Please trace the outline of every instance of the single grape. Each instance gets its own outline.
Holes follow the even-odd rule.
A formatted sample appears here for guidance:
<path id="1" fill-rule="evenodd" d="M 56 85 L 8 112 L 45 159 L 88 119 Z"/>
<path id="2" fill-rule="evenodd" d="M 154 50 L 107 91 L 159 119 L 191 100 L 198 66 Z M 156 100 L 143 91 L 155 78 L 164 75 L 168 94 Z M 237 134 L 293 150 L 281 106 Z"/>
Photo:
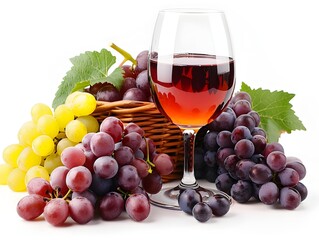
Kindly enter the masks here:
<path id="1" fill-rule="evenodd" d="M 174 169 L 174 163 L 169 155 L 164 153 L 159 153 L 161 154 L 158 154 L 154 157 L 153 162 L 158 173 L 162 176 L 168 175 L 172 173 Z"/>
<path id="2" fill-rule="evenodd" d="M 232 98 L 231 102 L 234 103 L 240 100 L 246 100 L 250 103 L 252 102 L 251 97 L 247 92 L 239 91 L 241 92 L 237 92 Z"/>
<path id="3" fill-rule="evenodd" d="M 71 189 L 72 191 L 81 192 L 82 192 L 88 189 L 91 184 L 92 180 L 92 176 L 91 173 L 86 167 L 82 166 L 78 166 L 71 169 L 70 169 L 66 176 L 66 184 L 70 190 Z"/>
<path id="4" fill-rule="evenodd" d="M 136 78 L 136 84 L 137 88 L 141 89 L 147 98 L 148 97 L 150 96 L 150 86 L 148 78 L 148 71 L 146 70 L 142 70 L 144 71 L 140 72 Z"/>
<path id="5" fill-rule="evenodd" d="M 251 170 L 254 165 L 255 167 L 255 163 L 250 160 L 251 159 L 243 159 L 239 161 L 238 161 L 235 167 L 235 173 L 238 178 L 242 180 L 250 180 L 249 173 L 250 175 L 250 170 Z"/>
<path id="6" fill-rule="evenodd" d="M 125 77 L 123 84 L 120 91 L 121 95 L 122 95 L 129 89 L 138 87 L 136 85 L 136 79 L 132 77 Z"/>
<path id="7" fill-rule="evenodd" d="M 255 150 L 254 154 L 261 154 L 264 150 L 267 144 L 267 140 L 264 136 L 260 135 L 253 135 L 251 139 L 250 139 L 252 142 L 254 146 Z"/>
<path id="8" fill-rule="evenodd" d="M 239 180 L 238 181 L 238 182 L 232 185 L 230 192 L 231 192 L 231 196 L 232 196 L 234 200 L 240 203 L 244 203 L 249 201 L 249 200 L 252 196 L 253 190 L 252 185 L 249 181 Z"/>
<path id="9" fill-rule="evenodd" d="M 60 131 L 64 131 L 66 126 L 70 121 L 74 120 L 74 115 L 72 111 L 69 107 L 64 104 L 60 104 L 54 111 L 54 116 L 59 126 Z"/>
<path id="10" fill-rule="evenodd" d="M 147 101 L 147 97 L 144 92 L 140 89 L 136 87 L 137 88 L 131 88 L 126 91 L 123 95 L 123 100 L 141 101 Z"/>
<path id="11" fill-rule="evenodd" d="M 234 154 L 235 152 L 233 148 L 219 148 L 216 154 L 216 159 L 219 167 L 224 167 L 224 162 L 227 157 Z"/>
<path id="12" fill-rule="evenodd" d="M 65 222 L 69 215 L 69 207 L 67 202 L 62 198 L 54 198 L 48 202 L 44 208 L 43 214 L 46 221 L 51 224 L 55 226 L 57 226 L 61 225 Z"/>
<path id="13" fill-rule="evenodd" d="M 139 177 L 142 178 L 146 177 L 149 173 L 150 166 L 148 164 L 144 159 L 138 158 L 134 158 L 130 164 L 130 165 L 134 166 L 137 170 Z"/>
<path id="14" fill-rule="evenodd" d="M 101 200 L 99 206 L 99 212 L 103 220 L 113 220 L 120 216 L 120 215 L 124 210 L 124 200 L 120 194 L 116 192 L 108 192 Z"/>
<path id="15" fill-rule="evenodd" d="M 264 138 L 268 138 L 267 137 L 265 130 L 259 127 L 255 127 L 251 132 L 252 136 L 256 135 L 260 135 L 264 137 Z"/>
<path id="16" fill-rule="evenodd" d="M 87 129 L 85 125 L 80 121 L 76 119 L 71 121 L 66 125 L 65 132 L 65 133 L 68 139 L 73 142 L 77 143 L 81 142 L 83 138 L 87 133 Z"/>
<path id="17" fill-rule="evenodd" d="M 224 148 L 229 147 L 233 147 L 234 145 L 232 141 L 231 140 L 231 132 L 226 130 L 222 130 L 224 131 L 219 132 L 217 136 L 216 141 L 219 146 Z"/>
<path id="18" fill-rule="evenodd" d="M 80 224 L 85 224 L 89 222 L 93 219 L 94 215 L 94 208 L 92 204 L 87 198 L 83 197 L 75 197 L 74 199 L 73 197 L 69 203 L 69 214 L 72 219 L 76 222 Z"/>
<path id="19" fill-rule="evenodd" d="M 283 153 L 284 153 L 284 149 L 282 145 L 281 144 L 277 142 L 272 142 L 274 143 L 267 143 L 267 145 L 266 145 L 264 150 L 262 154 L 267 158 L 270 153 L 274 151 L 279 151 Z"/>
<path id="20" fill-rule="evenodd" d="M 97 202 L 97 197 L 92 191 L 88 190 L 87 190 L 83 192 L 72 192 L 72 196 L 71 197 L 72 199 L 78 197 L 83 197 L 87 199 L 91 202 L 92 206 L 95 207 Z"/>
<path id="21" fill-rule="evenodd" d="M 275 183 L 271 182 L 267 182 L 262 185 L 261 186 L 259 190 L 259 197 L 260 201 L 264 203 L 264 204 L 271 205 L 275 204 L 278 200 L 279 196 L 279 189 Z"/>
<path id="22" fill-rule="evenodd" d="M 272 178 L 272 172 L 270 168 L 267 165 L 259 163 L 251 167 L 250 171 L 249 172 L 249 177 L 251 180 L 253 182 L 257 184 L 263 184 L 269 182 Z"/>
<path id="23" fill-rule="evenodd" d="M 115 143 L 119 142 L 122 138 L 123 133 L 124 129 L 123 123 L 120 119 L 110 116 L 112 117 L 108 117 L 103 120 L 100 126 L 100 131 L 103 132 L 108 133 L 113 139 Z"/>
<path id="24" fill-rule="evenodd" d="M 50 177 L 48 171 L 42 166 L 33 166 L 26 172 L 25 177 L 25 184 L 27 185 L 30 180 L 34 178 L 39 177 L 49 181 Z"/>
<path id="25" fill-rule="evenodd" d="M 250 131 L 250 132 L 254 130 L 256 124 L 254 119 L 251 115 L 247 114 L 243 114 L 239 116 L 238 116 L 234 123 L 234 128 L 236 128 L 238 126 L 246 126 Z"/>
<path id="26" fill-rule="evenodd" d="M 53 139 L 54 138 L 58 135 L 60 128 L 57 121 L 54 116 L 50 115 L 44 115 L 40 117 L 37 122 L 37 129 L 41 134 L 46 135 Z"/>
<path id="27" fill-rule="evenodd" d="M 132 123 L 129 123 L 125 126 L 124 131 L 124 135 L 126 135 L 132 132 L 134 132 L 138 133 L 143 137 L 145 133 L 143 129 L 140 126 L 135 123 L 131 122 Z"/>
<path id="28" fill-rule="evenodd" d="M 178 198 L 178 202 L 180 209 L 186 213 L 191 214 L 192 214 L 193 207 L 197 204 L 197 203 L 202 202 L 202 197 L 199 192 L 198 192 L 194 189 L 185 189 L 179 194 Z"/>
<path id="29" fill-rule="evenodd" d="M 79 148 L 75 146 L 71 146 L 63 150 L 62 154 L 61 155 L 61 160 L 64 165 L 68 168 L 70 169 L 77 166 L 81 166 L 85 163 L 86 159 L 84 152 Z"/>
<path id="30" fill-rule="evenodd" d="M 13 167 L 17 167 L 17 161 L 18 157 L 25 147 L 19 144 L 11 144 L 7 146 L 6 146 L 3 151 L 2 155 L 3 159 L 5 162 Z"/>
<path id="31" fill-rule="evenodd" d="M 51 174 L 53 170 L 59 166 L 61 166 L 64 164 L 61 162 L 61 158 L 58 154 L 54 153 L 46 157 L 44 162 L 43 164 L 44 168 L 48 171 L 49 174 Z"/>
<path id="32" fill-rule="evenodd" d="M 126 199 L 125 206 L 126 212 L 128 213 L 129 217 L 133 219 L 135 221 L 142 221 L 146 219 L 149 215 L 150 211 L 150 204 L 148 199 L 144 194 L 136 193 L 131 195 Z"/>
<path id="33" fill-rule="evenodd" d="M 125 165 L 121 167 L 118 172 L 118 184 L 123 190 L 127 191 L 131 191 L 135 189 L 139 184 L 141 181 L 141 179 L 138 174 L 137 170 L 134 166 L 130 165 Z"/>
<path id="34" fill-rule="evenodd" d="M 26 147 L 19 155 L 17 160 L 18 168 L 24 171 L 28 171 L 31 167 L 40 165 L 42 160 L 41 156 L 40 156 L 36 154 L 35 153 L 31 147 Z"/>
<path id="35" fill-rule="evenodd" d="M 274 151 L 270 153 L 269 154 L 266 159 L 267 165 L 275 172 L 279 172 L 286 168 L 286 156 L 280 151 Z"/>
<path id="36" fill-rule="evenodd" d="M 236 144 L 239 140 L 244 139 L 251 139 L 252 137 L 250 130 L 245 126 L 238 126 L 234 128 L 231 135 L 231 139 L 234 144 Z"/>
<path id="37" fill-rule="evenodd" d="M 70 170 L 66 167 L 64 166 L 60 166 L 53 170 L 50 176 L 50 183 L 53 189 L 58 191 L 62 198 L 68 191 L 69 190 L 67 185 L 66 184 L 66 177 L 69 171 Z"/>
<path id="38" fill-rule="evenodd" d="M 209 150 L 207 151 L 206 152 L 204 156 L 204 159 L 203 159 L 207 166 L 210 167 L 215 167 L 217 165 L 216 152 L 214 151 Z"/>
<path id="39" fill-rule="evenodd" d="M 25 191 L 26 190 L 26 186 L 25 181 L 26 172 L 18 168 L 16 168 L 12 170 L 8 176 L 7 181 L 7 183 L 9 187 L 12 191 L 19 192 Z"/>
<path id="40" fill-rule="evenodd" d="M 213 216 L 219 216 L 217 217 L 223 216 L 229 211 L 231 203 L 227 198 L 223 196 L 218 194 L 215 194 L 209 197 L 208 196 L 207 203 L 210 208 L 211 208 Z"/>
<path id="41" fill-rule="evenodd" d="M 130 132 L 123 137 L 122 142 L 123 145 L 126 146 L 130 147 L 133 151 L 134 152 L 136 152 L 139 148 L 143 140 L 142 136 L 139 133 L 135 132 Z"/>
<path id="42" fill-rule="evenodd" d="M 97 174 L 92 174 L 92 182 L 89 188 L 93 193 L 100 197 L 103 196 L 109 192 L 113 190 L 114 186 L 114 182 L 113 178 L 111 179 L 100 178 Z"/>
<path id="43" fill-rule="evenodd" d="M 299 176 L 297 171 L 291 168 L 287 168 L 289 167 L 286 168 L 280 172 L 279 172 L 277 176 L 281 184 L 286 187 L 294 187 L 299 181 Z"/>
<path id="44" fill-rule="evenodd" d="M 226 112 L 222 112 L 211 124 L 212 129 L 213 129 L 216 131 L 221 131 L 225 130 L 230 131 L 234 128 L 233 127 L 235 120 L 236 116 L 232 113 L 228 112 L 224 111 Z"/>
<path id="45" fill-rule="evenodd" d="M 100 177 L 103 178 L 108 178 L 106 179 L 112 178 L 117 174 L 119 167 L 117 162 L 113 157 L 107 156 L 103 156 L 96 159 L 93 165 L 93 169 L 96 174 Z"/>
<path id="46" fill-rule="evenodd" d="M 86 127 L 88 133 L 94 133 L 98 131 L 100 126 L 98 120 L 94 117 L 91 115 L 87 115 L 89 116 L 83 116 L 77 117 L 77 120 L 83 123 Z"/>
<path id="47" fill-rule="evenodd" d="M 219 147 L 217 143 L 217 137 L 218 133 L 216 132 L 208 132 L 204 137 L 204 144 L 205 148 L 212 151 L 216 151 L 218 148 Z"/>
<path id="48" fill-rule="evenodd" d="M 235 180 L 228 174 L 230 173 L 223 173 L 219 175 L 218 175 L 215 181 L 215 184 L 218 190 L 220 190 L 228 194 L 230 194 L 230 191 L 232 186 L 235 182 Z"/>
<path id="49" fill-rule="evenodd" d="M 90 147 L 95 156 L 99 157 L 104 156 L 108 156 L 112 155 L 113 152 L 115 147 L 113 138 L 108 133 L 102 132 L 98 132 L 93 135 L 90 142 Z"/>
<path id="50" fill-rule="evenodd" d="M 255 127 L 258 127 L 260 123 L 260 116 L 257 112 L 252 110 L 252 111 L 249 112 L 248 115 L 252 116 L 255 121 Z"/>
<path id="51" fill-rule="evenodd" d="M 16 210 L 17 210 L 18 215 L 22 218 L 26 220 L 31 220 L 35 219 L 41 215 L 44 211 L 46 204 L 42 196 L 35 194 L 31 194 L 26 196 L 25 196 L 18 202 Z"/>
<path id="52" fill-rule="evenodd" d="M 94 96 L 92 94 L 84 92 L 80 92 L 78 93 L 77 93 L 72 97 L 68 103 L 69 103 L 69 107 L 70 107 L 75 116 L 84 116 L 89 115 L 94 112 L 94 111 L 96 107 L 96 100 Z"/>
<path id="53" fill-rule="evenodd" d="M 53 191 L 53 189 L 51 185 L 50 186 L 50 182 L 42 178 L 38 177 L 30 180 L 27 185 L 27 190 L 30 195 L 32 194 L 36 194 L 41 196 L 44 197 L 50 198 Z"/>
<path id="54" fill-rule="evenodd" d="M 121 100 L 122 96 L 122 94 L 111 84 L 106 84 L 108 85 L 103 85 L 98 91 L 96 94 L 96 98 L 99 102 L 100 101 L 112 102 Z"/>
<path id="55" fill-rule="evenodd" d="M 47 105 L 42 103 L 36 103 L 38 104 L 34 104 L 31 109 L 31 113 L 32 121 L 35 123 L 37 123 L 39 118 L 44 115 L 53 115 L 52 112 L 51 108 Z"/>
<path id="56" fill-rule="evenodd" d="M 136 59 L 137 63 L 135 68 L 135 72 L 140 73 L 138 72 L 142 72 L 142 71 L 147 69 L 148 52 L 149 51 L 145 50 L 141 52 L 137 55 Z"/>
<path id="57" fill-rule="evenodd" d="M 192 212 L 192 214 L 196 220 L 198 220 L 200 222 L 207 222 L 212 216 L 212 210 L 207 203 L 203 202 L 199 202 L 193 207 Z"/>
<path id="58" fill-rule="evenodd" d="M 114 151 L 114 157 L 120 166 L 126 165 L 131 163 L 134 158 L 134 154 L 132 149 L 130 147 L 124 146 L 120 146 L 119 148 Z"/>
<path id="59" fill-rule="evenodd" d="M 241 139 L 236 143 L 234 147 L 234 151 L 237 157 L 241 159 L 249 159 L 254 154 L 255 150 L 254 144 L 250 140 L 246 139 Z"/>
<path id="60" fill-rule="evenodd" d="M 246 114 L 250 112 L 252 110 L 251 107 L 251 103 L 248 101 L 244 99 L 242 99 L 237 101 L 236 101 L 232 107 L 232 108 L 234 111 L 237 117 L 241 116 L 242 114 Z"/>
<path id="61" fill-rule="evenodd" d="M 296 208 L 300 205 L 301 199 L 301 197 L 299 193 L 296 189 L 288 187 L 285 187 L 280 190 L 280 194 L 279 201 L 282 207 L 289 210 L 292 210 Z"/>
<path id="62" fill-rule="evenodd" d="M 32 141 L 38 136 L 41 135 L 41 134 L 38 129 L 36 124 L 34 122 L 30 121 L 26 122 L 19 128 L 18 135 L 19 144 L 23 145 L 24 146 L 30 146 L 32 145 Z"/>
<path id="63" fill-rule="evenodd" d="M 305 200 L 307 198 L 308 192 L 307 188 L 306 187 L 303 183 L 299 182 L 298 182 L 296 186 L 292 187 L 298 191 L 301 197 L 301 201 Z"/>
<path id="64" fill-rule="evenodd" d="M 142 178 L 142 186 L 147 193 L 154 194 L 158 193 L 161 190 L 162 186 L 162 179 L 158 172 L 157 173 L 156 169 L 153 169 L 151 174 L 150 172 L 146 177 Z"/>
<path id="65" fill-rule="evenodd" d="M 287 168 L 291 168 L 295 170 L 295 172 L 296 170 L 299 176 L 299 180 L 305 179 L 304 178 L 306 175 L 306 169 L 304 164 L 300 162 L 295 162 L 297 161 L 293 162 L 289 161 L 288 160 L 287 158 L 287 162 L 286 166 Z"/>

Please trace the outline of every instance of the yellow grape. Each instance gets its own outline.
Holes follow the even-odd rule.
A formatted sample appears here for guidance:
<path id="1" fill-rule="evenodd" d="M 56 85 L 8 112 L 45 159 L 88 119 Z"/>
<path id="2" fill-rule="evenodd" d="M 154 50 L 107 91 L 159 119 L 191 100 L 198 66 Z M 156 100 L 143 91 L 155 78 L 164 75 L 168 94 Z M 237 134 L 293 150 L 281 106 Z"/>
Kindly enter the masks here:
<path id="1" fill-rule="evenodd" d="M 39 177 L 44 179 L 48 181 L 50 181 L 50 177 L 48 171 L 42 166 L 34 166 L 28 170 L 25 175 L 25 184 L 27 185 L 30 180 L 34 178 Z"/>
<path id="2" fill-rule="evenodd" d="M 65 133 L 66 133 L 67 138 L 68 138 L 73 142 L 78 143 L 82 141 L 83 137 L 87 134 L 87 130 L 85 125 L 83 123 L 78 120 L 73 120 L 67 124 Z"/>
<path id="3" fill-rule="evenodd" d="M 60 155 L 61 155 L 62 151 L 66 148 L 69 147 L 74 146 L 78 143 L 73 142 L 67 138 L 64 138 L 60 140 L 57 144 L 57 154 Z"/>
<path id="4" fill-rule="evenodd" d="M 10 173 L 7 180 L 7 183 L 10 189 L 16 192 L 21 192 L 26 190 L 26 186 L 25 181 L 26 172 L 18 168 L 14 168 Z"/>
<path id="5" fill-rule="evenodd" d="M 19 155 L 17 160 L 18 168 L 24 171 L 26 171 L 30 169 L 31 167 L 36 166 L 41 164 L 42 158 L 36 154 L 34 152 L 31 147 L 26 147 Z"/>
<path id="6" fill-rule="evenodd" d="M 50 155 L 44 160 L 44 164 L 43 165 L 44 167 L 48 172 L 50 175 L 52 171 L 59 166 L 62 166 L 63 165 L 61 161 L 61 157 L 58 154 L 54 153 Z"/>
<path id="7" fill-rule="evenodd" d="M 74 115 L 72 111 L 67 105 L 63 104 L 57 107 L 54 112 L 54 115 L 58 123 L 60 130 L 60 131 L 64 131 L 66 126 L 70 121 L 74 120 Z"/>
<path id="8" fill-rule="evenodd" d="M 0 185 L 7 185 L 8 177 L 11 172 L 11 171 L 15 168 L 10 165 L 5 163 L 4 164 L 0 164 Z"/>
<path id="9" fill-rule="evenodd" d="M 39 132 L 35 123 L 31 121 L 27 121 L 29 122 L 26 122 L 21 126 L 19 131 L 18 132 L 18 139 L 20 144 L 26 146 L 31 146 L 34 139 L 40 135 L 40 132 Z"/>
<path id="10" fill-rule="evenodd" d="M 17 163 L 17 159 L 20 154 L 25 147 L 20 144 L 9 144 L 3 151 L 3 158 L 5 162 L 15 168 L 18 166 Z"/>
<path id="11" fill-rule="evenodd" d="M 74 99 L 77 95 L 81 94 L 83 92 L 77 91 L 75 92 L 74 92 L 68 95 L 66 99 L 65 104 L 66 105 L 71 108 L 72 108 L 73 103 Z"/>
<path id="12" fill-rule="evenodd" d="M 35 153 L 36 154 L 40 156 L 47 156 L 51 154 L 54 151 L 55 145 L 52 138 L 46 135 L 41 135 L 39 136 L 33 140 L 32 144 L 32 148 Z"/>
<path id="13" fill-rule="evenodd" d="M 31 113 L 32 121 L 35 123 L 37 123 L 38 120 L 41 116 L 46 115 L 52 115 L 52 111 L 50 107 L 47 105 L 42 103 L 38 103 L 34 105 L 33 106 L 31 109 Z"/>
<path id="14" fill-rule="evenodd" d="M 43 115 L 38 119 L 37 126 L 38 131 L 42 134 L 43 134 L 47 135 L 53 139 L 54 138 L 58 135 L 59 131 L 59 126 L 57 121 L 53 116 L 49 115 Z"/>
<path id="15" fill-rule="evenodd" d="M 92 94 L 84 92 L 80 92 L 82 93 L 75 95 L 70 104 L 70 106 L 75 116 L 85 116 L 89 115 L 94 112 L 94 111 L 96 107 L 96 100 L 94 96 Z"/>
<path id="16" fill-rule="evenodd" d="M 96 118 L 91 115 L 87 115 L 89 116 L 82 116 L 77 118 L 77 120 L 81 121 L 85 126 L 86 126 L 87 130 L 88 133 L 93 132 L 97 132 L 99 129 L 99 123 Z"/>

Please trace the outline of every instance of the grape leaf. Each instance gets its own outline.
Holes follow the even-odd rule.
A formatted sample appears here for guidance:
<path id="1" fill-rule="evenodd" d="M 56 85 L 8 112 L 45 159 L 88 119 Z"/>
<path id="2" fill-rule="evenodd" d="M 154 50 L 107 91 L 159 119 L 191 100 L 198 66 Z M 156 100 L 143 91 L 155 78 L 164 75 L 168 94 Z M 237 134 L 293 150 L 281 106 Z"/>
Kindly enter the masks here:
<path id="1" fill-rule="evenodd" d="M 63 80 L 59 86 L 52 104 L 52 107 L 55 108 L 61 104 L 63 104 L 69 94 L 75 91 L 82 90 L 86 87 L 94 84 L 100 82 L 107 82 L 113 84 L 119 91 L 124 81 L 122 69 L 119 67 L 114 69 L 114 71 L 110 74 L 108 74 L 109 69 L 111 68 L 116 61 L 116 57 L 111 54 L 111 52 L 103 48 L 100 52 L 94 51 L 92 52 L 88 51 L 72 58 L 70 60 L 73 65 L 66 75 Z"/>
<path id="2" fill-rule="evenodd" d="M 284 132 L 290 133 L 294 130 L 307 130 L 303 124 L 300 119 L 296 115 L 292 108 L 292 104 L 290 104 L 290 100 L 296 95 L 282 91 L 272 91 L 259 88 L 257 89 L 253 89 L 243 82 L 241 86 L 241 91 L 249 93 L 252 99 L 252 109 L 259 114 L 261 119 L 260 126 L 262 128 L 266 131 L 268 140 L 270 142 L 278 142 L 280 135 Z"/>

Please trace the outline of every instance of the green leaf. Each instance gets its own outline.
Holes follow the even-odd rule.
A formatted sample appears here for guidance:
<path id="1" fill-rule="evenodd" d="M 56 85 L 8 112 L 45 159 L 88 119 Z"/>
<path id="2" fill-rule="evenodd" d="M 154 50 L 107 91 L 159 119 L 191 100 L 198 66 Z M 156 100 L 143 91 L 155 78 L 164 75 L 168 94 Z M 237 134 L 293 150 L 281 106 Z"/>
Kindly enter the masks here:
<path id="1" fill-rule="evenodd" d="M 294 130 L 307 130 L 303 124 L 300 119 L 296 115 L 292 108 L 292 104 L 290 104 L 290 100 L 296 95 L 282 91 L 273 91 L 261 89 L 262 88 L 254 89 L 250 88 L 246 83 L 242 83 L 241 90 L 242 91 L 249 93 L 252 99 L 252 109 L 257 112 L 260 116 L 261 120 L 260 127 L 266 131 L 268 140 L 270 142 L 278 142 L 280 135 L 284 132 L 290 133 Z"/>
<path id="2" fill-rule="evenodd" d="M 122 69 L 119 67 L 115 69 L 111 74 L 108 74 L 109 69 L 111 68 L 116 61 L 116 57 L 111 54 L 111 52 L 103 48 L 100 52 L 95 51 L 91 52 L 88 51 L 72 58 L 70 60 L 73 65 L 69 71 L 67 72 L 56 93 L 52 104 L 53 108 L 55 108 L 60 105 L 64 103 L 66 99 L 69 94 L 75 91 L 81 91 L 86 87 L 93 84 L 101 82 L 103 83 L 106 82 L 113 84 L 119 91 L 124 81 Z"/>

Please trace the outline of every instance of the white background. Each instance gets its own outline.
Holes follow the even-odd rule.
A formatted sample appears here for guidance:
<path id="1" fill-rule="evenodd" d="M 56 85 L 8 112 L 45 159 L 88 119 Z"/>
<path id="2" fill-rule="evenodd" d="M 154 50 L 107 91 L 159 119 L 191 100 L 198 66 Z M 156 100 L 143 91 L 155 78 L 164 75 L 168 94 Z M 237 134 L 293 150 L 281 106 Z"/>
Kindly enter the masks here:
<path id="1" fill-rule="evenodd" d="M 213 239 L 225 237 L 229 239 L 268 239 L 272 238 L 302 239 L 308 233 L 317 235 L 319 190 L 318 129 L 318 101 L 316 85 L 318 81 L 318 28 L 319 16 L 315 1 L 301 1 L 195 0 L 160 0 L 156 1 L 122 0 L 105 1 L 93 0 L 69 0 L 59 1 L 12 0 L 0 2 L 0 73 L 1 89 L 0 96 L 1 122 L 0 151 L 9 144 L 17 142 L 16 134 L 21 124 L 30 119 L 30 110 L 33 104 L 42 102 L 50 105 L 59 84 L 70 67 L 69 58 L 85 51 L 101 50 L 113 42 L 130 52 L 134 57 L 141 51 L 149 48 L 154 24 L 158 9 L 176 7 L 184 7 L 217 8 L 225 11 L 231 32 L 237 67 L 237 90 L 243 81 L 254 88 L 260 87 L 272 90 L 282 90 L 296 94 L 292 102 L 293 108 L 306 127 L 308 131 L 295 131 L 289 135 L 283 135 L 280 140 L 287 154 L 301 158 L 309 171 L 303 182 L 309 189 L 309 197 L 294 211 L 282 210 L 259 204 L 233 204 L 229 213 L 221 218 L 212 218 L 209 222 L 202 224 L 180 212 L 160 209 L 153 206 L 149 218 L 143 222 L 137 223 L 125 218 L 112 222 L 95 221 L 85 226 L 71 224 L 65 227 L 56 228 L 41 220 L 34 222 L 25 222 L 17 216 L 15 209 L 16 203 L 25 193 L 13 193 L 5 186 L 0 187 L 0 225 L 2 236 L 18 237 L 30 239 L 65 239 L 69 238 L 86 239 L 90 237 L 120 238 L 129 237 L 141 239 L 158 237 L 172 240 L 173 236 L 183 239 Z"/>

